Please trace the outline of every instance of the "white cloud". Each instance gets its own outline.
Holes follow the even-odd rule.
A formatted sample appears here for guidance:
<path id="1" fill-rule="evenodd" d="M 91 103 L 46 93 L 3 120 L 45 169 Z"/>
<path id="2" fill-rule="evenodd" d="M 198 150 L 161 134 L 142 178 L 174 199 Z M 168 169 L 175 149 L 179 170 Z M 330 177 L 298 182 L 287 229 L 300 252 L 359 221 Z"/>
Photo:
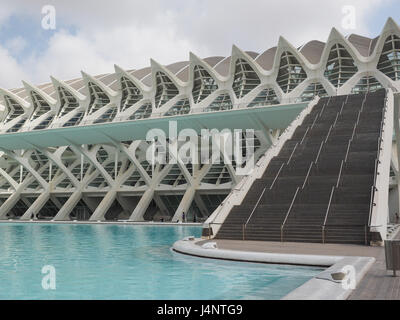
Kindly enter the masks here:
<path id="1" fill-rule="evenodd" d="M 0 59 L 1 63 L 0 82 L 0 86 L 8 88 L 13 87 L 20 86 L 21 80 L 22 79 L 26 78 L 26 74 L 22 67 L 18 63 L 9 53 L 6 49 L 0 47 Z"/>
<path id="2" fill-rule="evenodd" d="M 17 55 L 21 53 L 27 46 L 27 40 L 20 36 L 17 36 L 9 40 L 5 43 L 5 48 L 13 55 Z"/>
<path id="3" fill-rule="evenodd" d="M 45 51 L 33 53 L 18 65 L 12 55 L 23 48 L 23 42 L 18 36 L 4 48 L 0 48 L 0 65 L 7 64 L 7 73 L 2 66 L 1 85 L 15 86 L 15 76 L 28 76 L 28 80 L 38 83 L 47 81 L 50 74 L 63 79 L 79 76 L 80 69 L 93 74 L 112 72 L 114 62 L 128 69 L 148 66 L 151 57 L 163 64 L 187 59 L 190 50 L 202 57 L 213 55 L 229 55 L 232 43 L 236 44 L 243 49 L 261 52 L 276 44 L 281 34 L 296 46 L 314 39 L 324 40 L 328 37 L 331 27 L 335 26 L 345 34 L 352 32 L 369 35 L 368 16 L 381 5 L 392 0 L 340 0 L 332 1 L 306 0 L 299 1 L 291 0 L 258 1 L 226 0 L 180 1 L 176 0 L 164 1 L 160 0 L 146 1 L 118 0 L 112 1 L 78 0 L 63 1 L 55 0 L 54 4 L 57 11 L 57 19 L 65 25 L 73 25 L 77 31 L 73 34 L 66 30 L 57 30 L 51 38 Z M 47 0 L 30 1 L 26 0 L 15 0 L 4 13 L 0 12 L 0 23 L 9 12 L 17 12 L 39 17 L 41 5 L 48 4 Z M 357 15 L 357 29 L 353 31 L 342 30 L 341 23 L 343 17 L 342 10 L 343 5 L 355 5 Z M 9 72 L 14 74 L 9 77 L 5 76 Z"/>

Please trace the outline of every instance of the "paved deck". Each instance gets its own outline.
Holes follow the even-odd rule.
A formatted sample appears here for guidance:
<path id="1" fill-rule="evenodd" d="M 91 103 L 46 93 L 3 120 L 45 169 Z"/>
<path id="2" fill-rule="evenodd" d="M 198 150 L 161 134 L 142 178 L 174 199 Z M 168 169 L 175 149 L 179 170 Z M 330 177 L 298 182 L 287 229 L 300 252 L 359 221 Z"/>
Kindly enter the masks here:
<path id="1" fill-rule="evenodd" d="M 376 261 L 358 286 L 349 297 L 350 300 L 400 300 L 400 280 L 399 271 L 397 277 L 393 277 L 393 271 L 387 271 L 386 268 L 384 248 L 380 248 L 380 251 L 376 257 Z M 394 239 L 400 240 L 400 232 L 398 232 L 394 237 Z"/>
<path id="2" fill-rule="evenodd" d="M 344 256 L 359 256 L 374 257 L 376 261 L 359 285 L 350 296 L 349 299 L 358 300 L 374 299 L 381 300 L 400 300 L 400 276 L 394 278 L 391 271 L 386 271 L 384 247 L 374 247 L 355 245 L 325 244 L 305 243 L 286 243 L 274 242 L 252 241 L 220 240 L 212 240 L 217 242 L 218 248 L 224 249 L 246 251 L 276 253 L 299 254 L 333 255 Z M 400 231 L 395 238 L 400 240 Z"/>

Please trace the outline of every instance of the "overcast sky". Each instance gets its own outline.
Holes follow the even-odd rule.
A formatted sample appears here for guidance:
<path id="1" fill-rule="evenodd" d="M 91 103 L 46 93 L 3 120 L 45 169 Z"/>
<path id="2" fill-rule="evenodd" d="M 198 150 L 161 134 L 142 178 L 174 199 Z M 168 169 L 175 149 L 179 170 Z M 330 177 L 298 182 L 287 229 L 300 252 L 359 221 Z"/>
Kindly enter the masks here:
<path id="1" fill-rule="evenodd" d="M 297 47 L 314 38 L 325 42 L 332 27 L 336 27 L 345 35 L 353 33 L 374 37 L 380 33 L 386 20 L 390 15 L 400 24 L 400 5 L 398 0 L 337 0 L 333 1 L 307 0 L 150 0 L 143 1 L 129 0 L 34 0 L 2 0 L 0 11 L 0 86 L 7 88 L 20 87 L 22 79 L 38 84 L 49 81 L 49 75 L 64 79 L 79 77 L 81 69 L 93 75 L 113 71 L 113 65 L 117 64 L 127 69 L 138 69 L 149 65 L 149 59 L 153 58 L 164 65 L 178 61 L 187 60 L 190 50 L 201 57 L 220 55 L 229 55 L 233 43 L 245 50 L 261 52 L 277 44 L 280 34 Z M 56 28 L 48 31 L 41 26 L 43 18 L 42 9 L 46 5 L 54 6 L 56 13 Z M 344 17 L 343 6 L 354 6 L 356 15 L 355 29 L 348 29 L 343 22 Z"/>

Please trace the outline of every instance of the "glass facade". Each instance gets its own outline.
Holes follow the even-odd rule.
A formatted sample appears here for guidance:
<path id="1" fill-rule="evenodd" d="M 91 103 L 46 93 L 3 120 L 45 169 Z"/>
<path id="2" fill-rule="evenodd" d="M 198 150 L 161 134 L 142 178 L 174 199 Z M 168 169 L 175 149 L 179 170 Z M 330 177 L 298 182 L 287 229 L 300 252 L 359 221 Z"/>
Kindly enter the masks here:
<path id="1" fill-rule="evenodd" d="M 31 121 L 36 119 L 40 117 L 42 115 L 50 111 L 51 109 L 48 103 L 39 95 L 36 92 L 32 91 L 31 90 L 30 94 L 34 109 L 34 111 L 30 119 Z"/>
<path id="2" fill-rule="evenodd" d="M 257 96 L 247 107 L 253 107 L 271 105 L 279 104 L 279 101 L 274 90 L 271 88 L 266 88 L 261 91 Z"/>
<path id="3" fill-rule="evenodd" d="M 242 98 L 259 85 L 261 82 L 258 76 L 248 63 L 243 59 L 237 59 L 235 67 L 235 72 L 233 81 L 232 88 L 235 94 L 238 99 Z"/>
<path id="4" fill-rule="evenodd" d="M 173 83 L 171 80 L 165 73 L 158 71 L 156 74 L 156 85 L 155 104 L 155 108 L 159 108 L 173 98 L 179 93 L 178 89 Z"/>
<path id="5" fill-rule="evenodd" d="M 310 101 L 314 99 L 314 97 L 318 96 L 320 97 L 324 97 L 328 96 L 328 95 L 325 89 L 321 83 L 311 83 L 303 92 L 301 95 L 300 100 L 303 101 Z"/>
<path id="6" fill-rule="evenodd" d="M 145 103 L 144 103 L 134 114 L 129 117 L 129 120 L 134 120 L 147 118 L 151 116 L 152 112 L 152 104 L 149 102 Z"/>
<path id="7" fill-rule="evenodd" d="M 358 72 L 358 68 L 354 63 L 354 61 L 352 57 L 344 47 L 340 44 L 335 44 L 331 49 L 328 60 L 324 75 L 336 88 L 340 87 L 345 83 L 353 76 Z"/>
<path id="8" fill-rule="evenodd" d="M 6 123 L 14 119 L 23 114 L 24 114 L 24 111 L 21 105 L 15 101 L 15 100 L 8 96 L 5 96 L 4 98 L 7 110 L 7 115 L 4 121 L 4 123 Z"/>
<path id="9" fill-rule="evenodd" d="M 227 93 L 219 95 L 207 108 L 206 108 L 204 112 L 211 112 L 216 111 L 229 110 L 233 108 L 232 102 L 228 93 Z"/>
<path id="10" fill-rule="evenodd" d="M 366 77 L 361 78 L 359 82 L 357 84 L 352 90 L 353 95 L 354 94 L 358 94 L 362 93 L 371 92 L 384 88 L 383 87 L 379 81 L 374 77 L 370 76 L 366 76 Z"/>
<path id="11" fill-rule="evenodd" d="M 100 87 L 95 84 L 91 82 L 88 83 L 88 84 L 90 96 L 90 101 L 89 106 L 87 112 L 88 115 L 90 115 L 97 111 L 103 107 L 110 103 L 110 99 L 108 97 Z"/>
<path id="12" fill-rule="evenodd" d="M 122 95 L 120 109 L 121 111 L 125 111 L 125 110 L 133 105 L 143 99 L 143 96 L 140 90 L 136 87 L 132 81 L 125 77 L 121 77 L 121 91 Z"/>
<path id="13" fill-rule="evenodd" d="M 276 80 L 278 84 L 281 88 L 284 93 L 290 93 L 294 89 L 302 82 L 307 78 L 307 76 L 304 70 L 301 66 L 297 59 L 296 59 L 292 53 L 286 51 L 281 55 L 280 65 L 278 75 Z"/>
<path id="14" fill-rule="evenodd" d="M 182 99 L 177 102 L 166 114 L 165 112 L 165 116 L 170 116 L 177 115 L 188 114 L 190 111 L 190 104 L 188 99 L 186 98 L 187 99 Z"/>
<path id="15" fill-rule="evenodd" d="M 387 76 L 394 81 L 400 80 L 400 38 L 395 35 L 390 35 L 386 40 L 378 64 L 377 69 L 379 70 Z"/>
<path id="16" fill-rule="evenodd" d="M 192 93 L 193 99 L 195 104 L 199 103 L 209 96 L 211 94 L 219 88 L 214 78 L 208 73 L 206 69 L 198 65 L 194 66 L 194 79 Z"/>

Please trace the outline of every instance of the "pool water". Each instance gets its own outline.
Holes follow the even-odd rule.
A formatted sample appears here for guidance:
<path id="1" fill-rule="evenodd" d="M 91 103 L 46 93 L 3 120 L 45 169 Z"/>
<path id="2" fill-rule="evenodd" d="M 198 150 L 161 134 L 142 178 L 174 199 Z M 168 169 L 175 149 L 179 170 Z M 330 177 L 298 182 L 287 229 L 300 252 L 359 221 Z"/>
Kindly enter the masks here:
<path id="1" fill-rule="evenodd" d="M 170 248 L 175 241 L 190 235 L 201 236 L 201 227 L 172 226 L 108 225 L 14 224 L 0 224 L 0 299 L 279 299 L 320 272 L 320 268 L 257 264 L 215 260 L 192 257 L 173 252 Z M 56 289 L 43 290 L 42 279 L 50 273 L 42 274 L 42 268 L 47 265 L 54 266 Z"/>

